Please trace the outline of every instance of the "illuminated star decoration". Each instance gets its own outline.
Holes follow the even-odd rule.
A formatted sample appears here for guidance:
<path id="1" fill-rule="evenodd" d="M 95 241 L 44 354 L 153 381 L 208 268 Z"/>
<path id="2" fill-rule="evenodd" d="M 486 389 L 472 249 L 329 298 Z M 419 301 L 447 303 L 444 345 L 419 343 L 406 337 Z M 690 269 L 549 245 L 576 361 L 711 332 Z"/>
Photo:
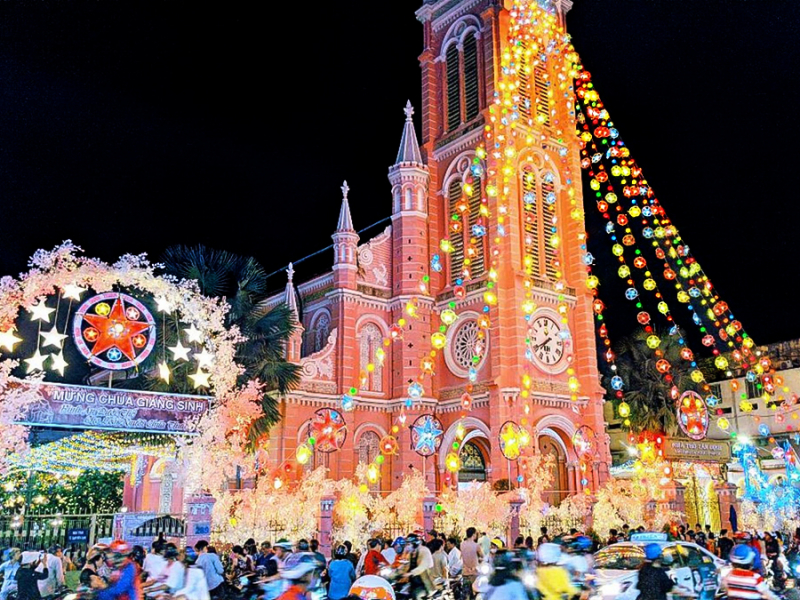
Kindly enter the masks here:
<path id="1" fill-rule="evenodd" d="M 36 370 L 43 371 L 44 369 L 44 363 L 47 359 L 49 355 L 42 355 L 38 348 L 33 356 L 23 361 L 28 364 L 27 373 L 29 374 Z"/>
<path id="2" fill-rule="evenodd" d="M 64 374 L 64 370 L 68 365 L 63 356 L 63 351 L 56 354 L 51 354 L 51 362 L 50 369 L 58 372 L 62 377 Z"/>
<path id="3" fill-rule="evenodd" d="M 320 452 L 327 453 L 333 452 L 341 448 L 346 438 L 347 427 L 343 417 L 338 411 L 327 408 L 317 410 L 311 424 L 311 433 L 315 440 L 315 449 Z"/>
<path id="4" fill-rule="evenodd" d="M 122 353 L 130 360 L 135 360 L 136 354 L 133 339 L 136 335 L 149 329 L 150 325 L 146 322 L 131 320 L 127 316 L 121 299 L 117 298 L 110 312 L 107 316 L 96 314 L 85 314 L 84 318 L 100 333 L 91 351 L 92 355 L 96 356 L 108 350 L 108 357 L 113 361 L 120 360 Z"/>
<path id="5" fill-rule="evenodd" d="M 412 433 L 415 440 L 415 452 L 423 456 L 429 456 L 435 453 L 441 442 L 441 438 L 443 431 L 440 424 L 436 418 L 431 415 L 423 415 L 416 421 L 412 427 Z"/>
<path id="6" fill-rule="evenodd" d="M 204 348 L 201 353 L 194 353 L 193 356 L 198 362 L 199 368 L 203 368 L 210 367 L 213 363 L 213 355 Z"/>
<path id="7" fill-rule="evenodd" d="M 193 323 L 190 328 L 184 330 L 187 336 L 189 342 L 195 342 L 199 343 L 202 339 L 201 332 L 196 328 Z"/>
<path id="8" fill-rule="evenodd" d="M 155 298 L 157 305 L 157 311 L 164 313 L 171 313 L 173 309 L 172 310 L 172 305 L 166 298 L 162 297 Z"/>
<path id="9" fill-rule="evenodd" d="M 168 348 L 173 354 L 173 360 L 189 360 L 189 354 L 190 348 L 184 347 L 179 340 L 176 345 Z"/>
<path id="10" fill-rule="evenodd" d="M 64 298 L 79 301 L 82 293 L 87 291 L 87 288 L 83 288 L 75 284 L 68 284 L 62 288 Z"/>
<path id="11" fill-rule="evenodd" d="M 203 372 L 199 367 L 197 372 L 189 375 L 189 378 L 192 379 L 195 388 L 206 387 L 207 389 L 210 385 L 209 379 L 210 373 Z"/>
<path id="12" fill-rule="evenodd" d="M 59 333 L 55 325 L 50 331 L 46 332 L 39 332 L 43 339 L 42 347 L 53 346 L 60 349 L 62 348 L 63 340 L 69 336 Z"/>
<path id="13" fill-rule="evenodd" d="M 516 460 L 520 455 L 520 443 L 519 428 L 517 424 L 509 421 L 502 426 L 500 434 L 500 444 L 502 454 L 509 460 Z"/>
<path id="14" fill-rule="evenodd" d="M 4 332 L 0 332 L 0 347 L 4 347 L 10 352 L 14 352 L 14 346 L 18 343 L 22 341 L 22 339 L 16 336 L 13 327 Z"/>
<path id="15" fill-rule="evenodd" d="M 158 366 L 159 370 L 159 378 L 163 380 L 164 382 L 169 383 L 171 374 L 171 372 L 166 362 L 162 361 Z"/>
<path id="16" fill-rule="evenodd" d="M 27 309 L 32 313 L 31 321 L 40 320 L 47 323 L 51 322 L 50 321 L 50 314 L 56 309 L 47 307 L 45 303 L 45 299 L 41 298 L 38 305 L 32 306 Z"/>

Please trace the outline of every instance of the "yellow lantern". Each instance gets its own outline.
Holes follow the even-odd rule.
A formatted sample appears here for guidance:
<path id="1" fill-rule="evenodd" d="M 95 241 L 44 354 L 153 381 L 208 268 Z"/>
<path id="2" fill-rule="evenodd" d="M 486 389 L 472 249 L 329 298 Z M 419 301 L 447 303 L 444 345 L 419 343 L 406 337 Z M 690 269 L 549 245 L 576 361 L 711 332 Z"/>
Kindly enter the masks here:
<path id="1" fill-rule="evenodd" d="M 446 336 L 440 332 L 435 332 L 431 337 L 431 343 L 434 348 L 439 349 L 444 348 L 447 342 Z"/>
<path id="2" fill-rule="evenodd" d="M 656 281 L 650 278 L 648 278 L 644 280 L 643 285 L 644 288 L 649 291 L 653 291 L 657 286 Z"/>
<path id="3" fill-rule="evenodd" d="M 688 293 L 684 291 L 680 291 L 679 293 L 678 291 L 677 297 L 678 301 L 682 303 L 687 303 L 690 301 L 690 297 Z"/>
<path id="4" fill-rule="evenodd" d="M 592 289 L 596 289 L 598 286 L 600 282 L 598 277 L 594 275 L 592 275 L 587 278 L 586 283 L 586 287 L 591 290 Z"/>
<path id="5" fill-rule="evenodd" d="M 452 452 L 447 454 L 445 461 L 445 465 L 448 471 L 455 473 L 459 471 L 461 466 L 460 457 L 454 452 Z"/>
<path id="6" fill-rule="evenodd" d="M 620 244 L 614 244 L 612 247 L 612 252 L 615 256 L 619 257 L 620 256 L 624 253 L 624 247 Z"/>
<path id="7" fill-rule="evenodd" d="M 693 382 L 698 383 L 702 382 L 704 380 L 704 376 L 702 372 L 698 369 L 696 369 L 691 372 L 690 376 Z"/>
<path id="8" fill-rule="evenodd" d="M 723 356 L 718 356 L 715 360 L 715 366 L 720 370 L 725 370 L 728 366 L 728 360 Z"/>
<path id="9" fill-rule="evenodd" d="M 655 349 L 659 347 L 661 343 L 661 339 L 656 335 L 651 335 L 647 337 L 646 342 L 647 346 L 651 349 Z"/>
<path id="10" fill-rule="evenodd" d="M 312 451 L 307 444 L 303 443 L 297 447 L 296 452 L 296 459 L 299 464 L 303 465 L 307 464 L 310 459 L 312 455 Z"/>
<path id="11" fill-rule="evenodd" d="M 621 278 L 628 278 L 630 275 L 630 269 L 627 265 L 623 265 L 619 267 L 618 272 L 618 276 Z"/>
<path id="12" fill-rule="evenodd" d="M 660 313 L 665 314 L 669 313 L 669 308 L 667 303 L 662 301 L 663 302 L 659 302 L 657 306 Z"/>
<path id="13" fill-rule="evenodd" d="M 441 312 L 440 318 L 442 323 L 448 326 L 455 322 L 459 316 L 451 309 L 447 309 Z"/>
<path id="14" fill-rule="evenodd" d="M 629 417 L 631 413 L 631 407 L 624 401 L 619 404 L 617 408 L 619 417 L 625 419 Z"/>
<path id="15" fill-rule="evenodd" d="M 728 430 L 730 426 L 729 422 L 726 418 L 722 417 L 717 420 L 717 425 L 721 430 L 726 431 Z"/>
<path id="16" fill-rule="evenodd" d="M 380 471 L 378 467 L 373 463 L 368 466 L 367 472 L 367 478 L 369 482 L 374 484 L 379 480 L 380 476 Z"/>

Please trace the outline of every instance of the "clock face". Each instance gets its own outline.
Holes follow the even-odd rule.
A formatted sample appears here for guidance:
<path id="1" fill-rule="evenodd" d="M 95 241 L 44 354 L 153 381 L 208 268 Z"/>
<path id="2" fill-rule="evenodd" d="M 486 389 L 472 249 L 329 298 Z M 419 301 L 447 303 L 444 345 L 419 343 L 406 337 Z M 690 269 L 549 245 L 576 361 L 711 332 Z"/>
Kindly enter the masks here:
<path id="1" fill-rule="evenodd" d="M 562 326 L 552 317 L 545 314 L 534 319 L 530 328 L 530 348 L 534 359 L 543 365 L 551 367 L 559 363 L 564 356 L 564 340 L 561 336 Z"/>

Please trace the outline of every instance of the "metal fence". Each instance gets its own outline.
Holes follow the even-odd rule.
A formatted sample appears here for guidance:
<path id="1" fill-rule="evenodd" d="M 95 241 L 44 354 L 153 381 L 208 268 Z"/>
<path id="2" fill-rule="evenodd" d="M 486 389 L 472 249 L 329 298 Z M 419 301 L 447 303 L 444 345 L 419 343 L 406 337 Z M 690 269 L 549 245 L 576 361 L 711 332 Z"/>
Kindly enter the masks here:
<path id="1" fill-rule="evenodd" d="M 26 515 L 21 518 L 17 515 L 0 515 L 0 547 L 19 547 L 23 549 L 41 549 L 57 544 L 67 548 L 73 546 L 85 549 L 101 538 L 112 537 L 114 514 L 48 515 Z"/>

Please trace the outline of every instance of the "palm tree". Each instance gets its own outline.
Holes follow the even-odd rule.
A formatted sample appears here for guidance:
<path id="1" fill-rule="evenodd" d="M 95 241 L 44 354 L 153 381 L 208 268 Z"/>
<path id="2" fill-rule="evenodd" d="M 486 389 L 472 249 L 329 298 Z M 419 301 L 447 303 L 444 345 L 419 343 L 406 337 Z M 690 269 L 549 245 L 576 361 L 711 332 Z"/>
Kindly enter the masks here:
<path id="1" fill-rule="evenodd" d="M 228 303 L 227 326 L 237 325 L 247 339 L 237 347 L 236 359 L 246 369 L 240 380 L 258 379 L 265 384 L 265 393 L 261 400 L 263 415 L 251 423 L 248 437 L 251 449 L 255 449 L 258 441 L 281 419 L 276 396 L 286 393 L 297 386 L 300 380 L 300 367 L 285 360 L 285 347 L 297 324 L 286 304 L 270 310 L 266 308 L 267 273 L 256 259 L 198 245 L 193 247 L 178 245 L 166 249 L 162 261 L 167 273 L 183 279 L 195 279 L 204 295 L 224 298 Z"/>
<path id="2" fill-rule="evenodd" d="M 617 369 L 612 375 L 604 375 L 602 383 L 615 403 L 615 409 L 623 399 L 630 407 L 631 413 L 629 418 L 633 432 L 650 431 L 662 431 L 670 436 L 677 431 L 676 404 L 671 395 L 671 389 L 674 384 L 680 392 L 695 387 L 689 375 L 692 369 L 687 361 L 682 358 L 680 354 L 685 347 L 679 343 L 676 335 L 661 335 L 657 332 L 648 333 L 640 332 L 620 339 L 615 349 L 617 357 L 615 362 Z M 614 374 L 620 376 L 624 383 L 624 394 L 621 400 L 616 399 L 616 391 L 611 388 L 610 379 Z M 653 333 L 661 338 L 662 342 L 658 349 L 662 354 L 657 356 L 647 345 L 646 338 Z M 657 369 L 657 361 L 664 358 L 672 365 L 668 373 L 672 378 L 671 382 L 667 381 L 664 374 Z"/>

